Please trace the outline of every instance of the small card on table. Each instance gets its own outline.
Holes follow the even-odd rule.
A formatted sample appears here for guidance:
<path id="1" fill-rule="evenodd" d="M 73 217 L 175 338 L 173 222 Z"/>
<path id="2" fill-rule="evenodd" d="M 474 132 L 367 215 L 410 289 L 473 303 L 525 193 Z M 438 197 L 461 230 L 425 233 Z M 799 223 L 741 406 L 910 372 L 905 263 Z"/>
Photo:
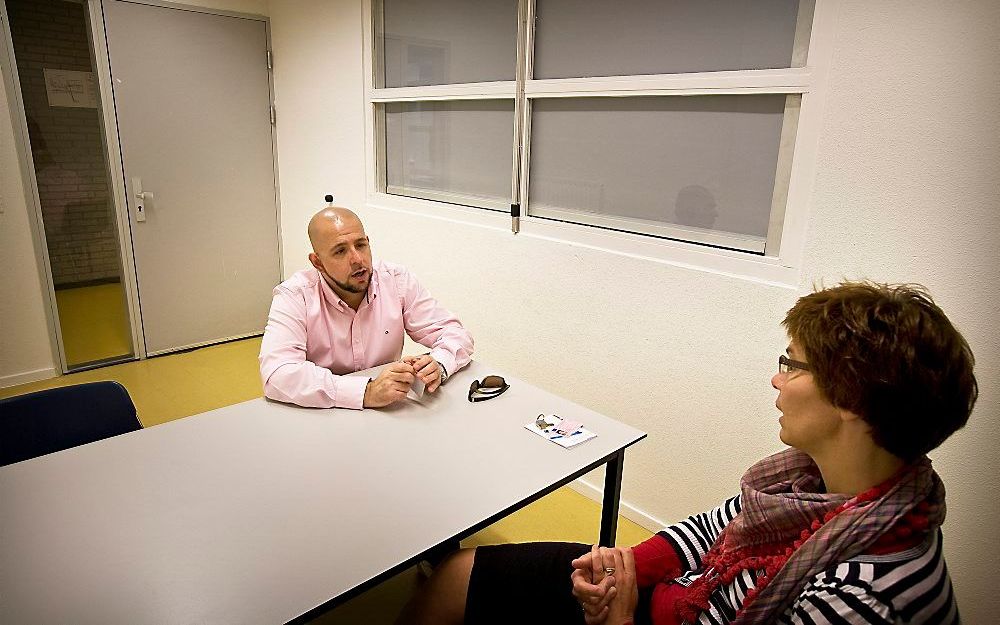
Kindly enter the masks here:
<path id="1" fill-rule="evenodd" d="M 539 418 L 524 425 L 525 428 L 563 447 L 568 448 L 596 437 L 595 433 L 583 427 L 581 422 L 562 418 L 556 415 L 539 415 Z"/>
<path id="2" fill-rule="evenodd" d="M 423 397 L 425 390 L 425 384 L 420 378 L 415 378 L 410 388 L 406 394 L 408 398 L 419 402 Z"/>

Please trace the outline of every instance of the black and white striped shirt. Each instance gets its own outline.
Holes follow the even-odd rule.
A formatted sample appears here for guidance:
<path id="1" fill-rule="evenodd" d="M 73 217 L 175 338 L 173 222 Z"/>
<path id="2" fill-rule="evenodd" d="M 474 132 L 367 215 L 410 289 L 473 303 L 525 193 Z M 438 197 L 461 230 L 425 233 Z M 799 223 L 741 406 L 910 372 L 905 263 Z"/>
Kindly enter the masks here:
<path id="1" fill-rule="evenodd" d="M 839 564 L 817 575 L 808 583 L 794 602 L 778 619 L 777 623 L 795 625 L 847 625 L 866 624 L 889 625 L 956 625 L 961 622 L 942 551 L 942 537 L 939 530 L 930 534 L 922 544 L 900 552 L 882 555 L 861 555 Z M 740 496 L 735 496 L 711 511 L 692 516 L 659 532 L 674 548 L 687 572 L 675 581 L 688 586 L 700 576 L 701 559 L 718 537 L 722 530 L 740 511 Z M 719 588 L 711 597 L 711 609 L 701 614 L 698 624 L 719 625 L 731 622 L 749 590 L 764 571 L 744 571 L 733 583 Z"/>

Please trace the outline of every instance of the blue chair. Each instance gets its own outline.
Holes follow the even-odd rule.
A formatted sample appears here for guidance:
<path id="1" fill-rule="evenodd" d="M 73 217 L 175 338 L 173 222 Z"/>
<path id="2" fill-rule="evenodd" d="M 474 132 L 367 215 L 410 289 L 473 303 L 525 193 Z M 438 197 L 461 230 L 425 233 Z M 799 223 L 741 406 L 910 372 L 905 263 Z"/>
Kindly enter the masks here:
<path id="1" fill-rule="evenodd" d="M 0 400 L 0 467 L 117 435 L 142 429 L 135 407 L 125 387 L 115 381 L 101 381 L 45 390 Z"/>

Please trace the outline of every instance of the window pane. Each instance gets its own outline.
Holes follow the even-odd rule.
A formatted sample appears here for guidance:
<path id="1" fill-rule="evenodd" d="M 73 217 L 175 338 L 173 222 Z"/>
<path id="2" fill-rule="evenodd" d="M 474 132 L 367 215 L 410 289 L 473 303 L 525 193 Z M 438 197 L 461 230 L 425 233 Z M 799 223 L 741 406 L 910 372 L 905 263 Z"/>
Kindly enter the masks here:
<path id="1" fill-rule="evenodd" d="M 391 193 L 479 206 L 508 205 L 511 197 L 514 114 L 513 100 L 463 100 L 442 102 L 406 102 L 384 104 L 386 171 L 387 192 Z"/>
<path id="2" fill-rule="evenodd" d="M 528 214 L 581 222 L 762 252 L 768 231 L 786 100 L 785 94 L 613 98 L 558 98 L 533 100 Z M 720 232 L 750 241 L 745 246 L 717 241 Z"/>
<path id="3" fill-rule="evenodd" d="M 658 74 L 776 68 L 802 65 L 802 60 L 797 53 L 793 64 L 793 52 L 804 47 L 804 41 L 795 42 L 799 0 L 621 0 L 617 2 L 602 0 L 536 0 L 534 79 Z M 810 0 L 803 0 L 803 9 L 811 13 Z"/>
<path id="4" fill-rule="evenodd" d="M 518 8 L 516 0 L 383 0 L 384 43 L 383 50 L 384 87 L 396 87 L 515 80 Z"/>

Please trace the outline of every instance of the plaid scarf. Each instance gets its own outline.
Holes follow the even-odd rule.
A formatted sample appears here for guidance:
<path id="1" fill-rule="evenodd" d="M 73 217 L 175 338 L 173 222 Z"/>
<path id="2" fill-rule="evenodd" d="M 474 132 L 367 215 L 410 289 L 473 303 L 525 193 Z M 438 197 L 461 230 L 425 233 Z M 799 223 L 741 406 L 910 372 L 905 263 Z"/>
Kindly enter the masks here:
<path id="1" fill-rule="evenodd" d="M 879 487 L 881 496 L 869 501 L 840 494 L 823 493 L 820 470 L 808 455 L 792 447 L 762 460 L 748 469 L 741 480 L 741 512 L 721 533 L 711 550 L 723 558 L 735 554 L 754 569 L 752 554 L 791 552 L 778 570 L 766 572 L 771 581 L 746 600 L 733 625 L 771 622 L 792 603 L 811 578 L 834 565 L 861 554 L 920 504 L 928 522 L 926 531 L 936 531 L 945 518 L 944 487 L 927 457 L 922 457 Z M 815 532 L 804 536 L 809 527 Z M 846 508 L 835 514 L 836 510 L 846 504 Z"/>

